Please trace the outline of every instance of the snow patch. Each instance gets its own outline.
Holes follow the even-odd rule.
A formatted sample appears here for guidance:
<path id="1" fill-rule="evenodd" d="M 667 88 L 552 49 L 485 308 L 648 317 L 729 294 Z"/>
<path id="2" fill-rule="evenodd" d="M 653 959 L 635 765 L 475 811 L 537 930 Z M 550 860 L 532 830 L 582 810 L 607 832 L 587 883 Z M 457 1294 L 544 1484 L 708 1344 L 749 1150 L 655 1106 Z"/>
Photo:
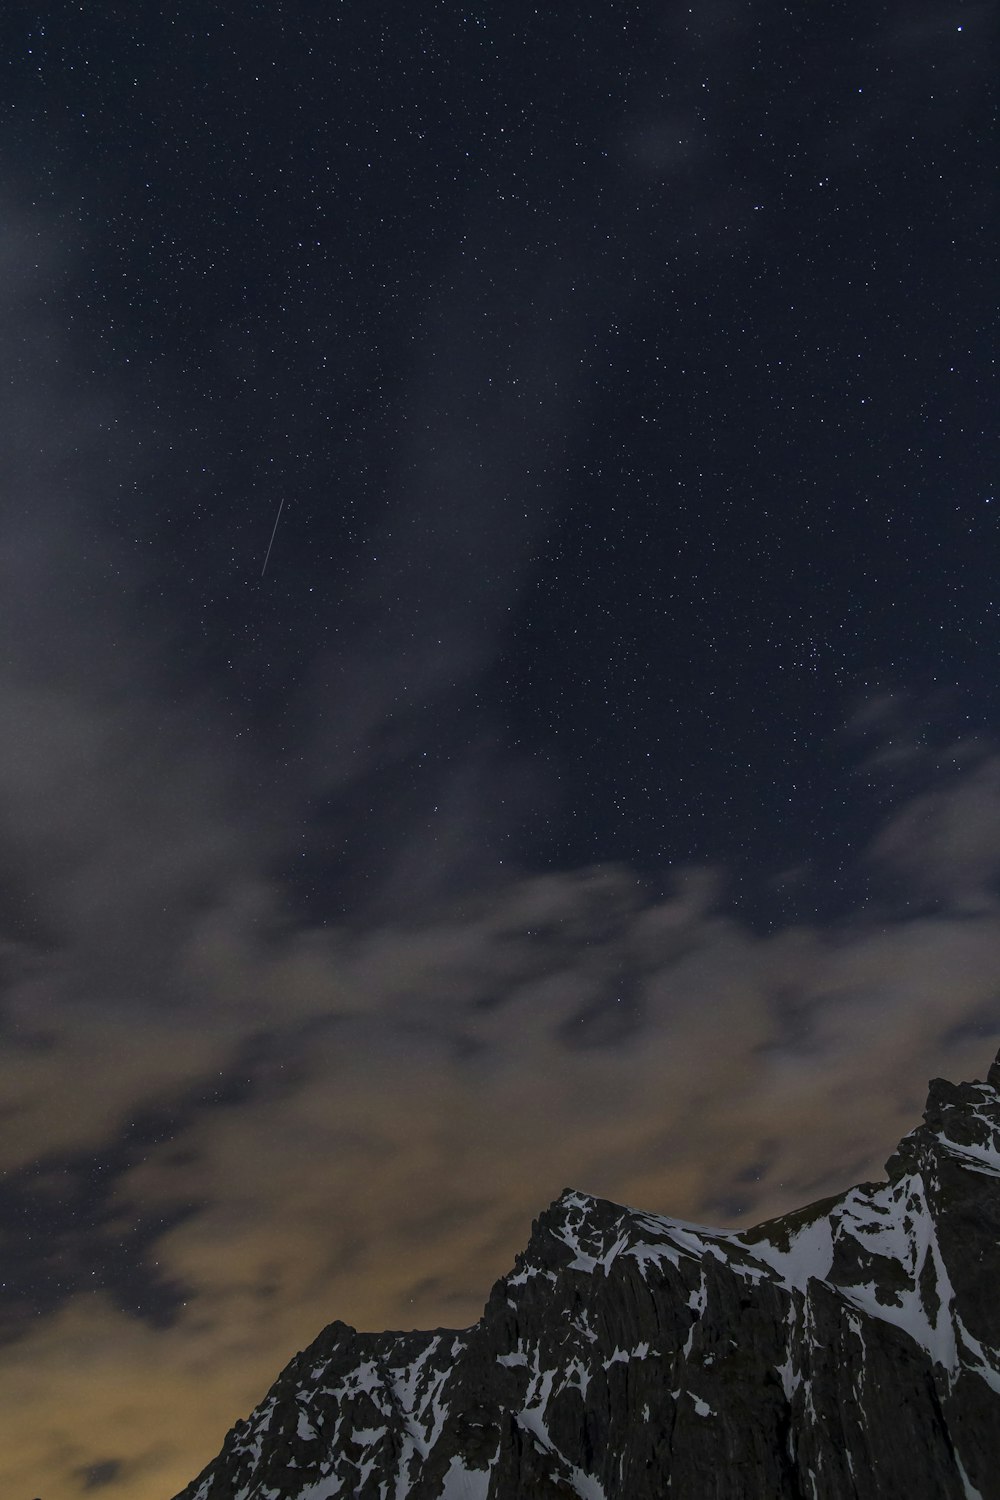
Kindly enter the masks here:
<path id="1" fill-rule="evenodd" d="M 981 1493 L 972 1483 L 968 1476 L 960 1457 L 956 1451 L 955 1456 L 955 1460 L 964 1489 L 966 1500 L 985 1500 Z"/>
<path id="2" fill-rule="evenodd" d="M 765 1239 L 743 1247 L 753 1256 L 767 1264 L 786 1288 L 795 1288 L 805 1292 L 810 1278 L 824 1280 L 828 1276 L 833 1260 L 833 1241 L 831 1221 L 824 1215 L 801 1229 L 790 1238 L 788 1250 L 783 1250 Z M 741 1268 L 737 1263 L 732 1268 L 740 1273 Z"/>
<path id="3" fill-rule="evenodd" d="M 490 1478 L 490 1470 L 471 1469 L 466 1467 L 462 1459 L 456 1455 L 451 1461 L 449 1468 L 444 1478 L 444 1484 L 440 1494 L 440 1500 L 487 1500 Z"/>

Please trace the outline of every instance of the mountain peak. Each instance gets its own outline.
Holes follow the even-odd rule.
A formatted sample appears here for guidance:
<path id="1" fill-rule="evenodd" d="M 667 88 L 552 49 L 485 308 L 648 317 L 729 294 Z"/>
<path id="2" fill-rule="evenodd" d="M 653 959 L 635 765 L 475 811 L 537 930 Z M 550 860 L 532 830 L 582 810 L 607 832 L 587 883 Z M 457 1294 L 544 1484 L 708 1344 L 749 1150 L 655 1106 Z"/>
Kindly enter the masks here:
<path id="1" fill-rule="evenodd" d="M 178 1500 L 550 1500 L 660 1500 L 666 1488 L 676 1500 L 793 1500 L 851 1495 L 856 1500 L 922 1494 L 957 1500 L 989 1500 L 1000 1465 L 1000 1114 L 1000 1057 L 984 1083 L 931 1082 L 923 1122 L 900 1142 L 881 1183 L 867 1183 L 744 1231 L 720 1230 L 638 1211 L 568 1188 L 540 1214 L 511 1272 L 495 1284 L 480 1322 L 465 1331 L 363 1334 L 337 1321 L 295 1358 L 251 1417 L 231 1431 L 219 1456 Z"/>
<path id="2" fill-rule="evenodd" d="M 1000 1051 L 999 1049 L 997 1055 L 987 1074 L 987 1083 L 996 1090 L 1000 1091 Z"/>
<path id="3" fill-rule="evenodd" d="M 970 1166 L 1000 1174 L 1000 1059 L 1000 1054 L 988 1071 L 986 1082 L 967 1082 L 956 1084 L 939 1077 L 930 1080 L 922 1124 L 904 1138 L 885 1165 L 889 1180 L 894 1181 L 922 1161 L 926 1168 L 931 1157 L 949 1156 Z"/>

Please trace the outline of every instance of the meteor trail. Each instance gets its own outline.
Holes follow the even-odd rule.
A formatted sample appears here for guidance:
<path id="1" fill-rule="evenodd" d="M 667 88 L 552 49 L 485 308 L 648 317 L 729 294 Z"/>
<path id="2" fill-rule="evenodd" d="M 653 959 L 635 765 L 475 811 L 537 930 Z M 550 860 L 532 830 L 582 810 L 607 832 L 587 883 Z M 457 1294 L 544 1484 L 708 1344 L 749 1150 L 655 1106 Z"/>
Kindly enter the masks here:
<path id="1" fill-rule="evenodd" d="M 263 577 L 266 570 L 268 560 L 273 543 L 284 502 L 284 497 L 282 497 L 279 507 L 271 537 L 265 557 L 261 575 Z"/>

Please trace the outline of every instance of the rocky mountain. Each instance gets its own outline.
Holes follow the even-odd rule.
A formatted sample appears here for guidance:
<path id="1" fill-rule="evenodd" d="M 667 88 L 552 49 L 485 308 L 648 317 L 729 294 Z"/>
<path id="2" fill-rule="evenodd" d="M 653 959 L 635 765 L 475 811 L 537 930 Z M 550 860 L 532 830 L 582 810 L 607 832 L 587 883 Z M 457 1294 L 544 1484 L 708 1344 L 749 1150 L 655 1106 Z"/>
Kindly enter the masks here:
<path id="1" fill-rule="evenodd" d="M 967 1500 L 1000 1498 L 1000 1056 L 983 1084 L 932 1081 L 923 1124 L 904 1138 L 886 1166 L 887 1176 L 743 1232 L 713 1230 L 567 1191 L 540 1217 L 512 1272 L 495 1285 L 480 1322 L 464 1331 L 361 1333 L 336 1321 L 290 1363 L 259 1407 L 228 1434 L 220 1455 L 175 1500 L 661 1500 Z"/>

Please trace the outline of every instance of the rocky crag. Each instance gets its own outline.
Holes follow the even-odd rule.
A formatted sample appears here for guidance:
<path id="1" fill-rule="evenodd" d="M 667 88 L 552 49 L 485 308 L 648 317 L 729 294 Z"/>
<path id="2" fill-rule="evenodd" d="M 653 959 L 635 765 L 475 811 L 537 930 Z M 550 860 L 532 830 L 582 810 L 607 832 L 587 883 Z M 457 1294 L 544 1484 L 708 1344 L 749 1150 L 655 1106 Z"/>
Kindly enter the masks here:
<path id="1" fill-rule="evenodd" d="M 886 1166 L 887 1181 L 865 1184 L 744 1232 L 716 1231 L 566 1191 L 539 1219 L 512 1272 L 495 1285 L 480 1321 L 470 1330 L 365 1334 L 336 1321 L 290 1363 L 259 1407 L 228 1434 L 220 1455 L 175 1500 L 662 1500 L 996 1500 L 1000 1495 L 1000 1057 L 983 1083 L 932 1082 L 923 1124 L 903 1139 Z"/>

